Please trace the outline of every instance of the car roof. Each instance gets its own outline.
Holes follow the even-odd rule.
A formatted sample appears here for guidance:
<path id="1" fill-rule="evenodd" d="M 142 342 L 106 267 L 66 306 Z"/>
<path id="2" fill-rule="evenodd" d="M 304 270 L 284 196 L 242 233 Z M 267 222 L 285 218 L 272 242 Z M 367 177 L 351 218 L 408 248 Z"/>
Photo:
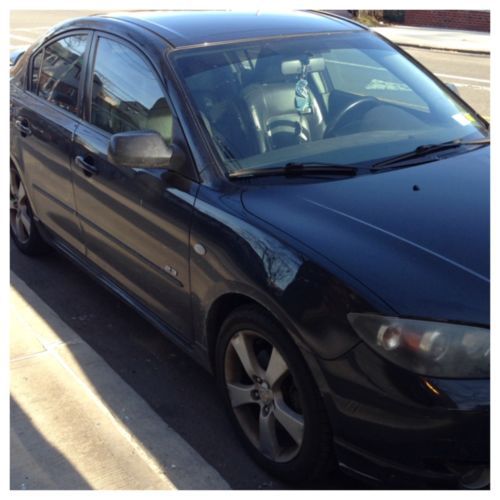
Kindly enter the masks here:
<path id="1" fill-rule="evenodd" d="M 316 33 L 326 33 L 359 30 L 364 30 L 362 26 L 347 19 L 320 12 L 292 11 L 284 12 L 262 12 L 258 11 L 248 12 L 226 11 L 141 11 L 137 12 L 123 12 L 106 14 L 94 17 L 119 20 L 141 26 L 165 38 L 172 46 L 176 47 L 277 36 L 285 36 Z"/>

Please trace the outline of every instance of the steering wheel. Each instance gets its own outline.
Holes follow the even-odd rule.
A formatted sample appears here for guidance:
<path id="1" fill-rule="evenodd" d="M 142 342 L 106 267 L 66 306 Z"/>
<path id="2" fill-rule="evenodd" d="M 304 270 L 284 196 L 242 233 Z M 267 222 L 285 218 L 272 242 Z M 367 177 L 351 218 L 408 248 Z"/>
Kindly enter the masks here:
<path id="1" fill-rule="evenodd" d="M 362 110 L 366 112 L 379 104 L 379 101 L 375 97 L 367 96 L 359 99 L 351 103 L 344 109 L 339 113 L 339 115 L 328 124 L 324 133 L 323 138 L 329 138 L 334 136 L 334 132 L 341 122 L 344 122 L 349 115 L 355 112 L 358 112 Z"/>

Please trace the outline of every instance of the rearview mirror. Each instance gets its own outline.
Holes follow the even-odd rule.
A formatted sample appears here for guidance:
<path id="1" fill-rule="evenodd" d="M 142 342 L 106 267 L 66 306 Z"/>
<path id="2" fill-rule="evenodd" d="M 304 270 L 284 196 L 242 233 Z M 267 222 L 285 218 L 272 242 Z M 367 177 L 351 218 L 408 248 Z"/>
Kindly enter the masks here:
<path id="1" fill-rule="evenodd" d="M 292 75 L 301 74 L 304 68 L 303 62 L 299 60 L 290 60 L 286 61 L 283 61 L 281 65 L 281 71 L 283 75 Z M 306 69 L 308 73 L 316 72 L 320 72 L 324 71 L 325 67 L 325 62 L 324 58 L 320 57 L 316 57 L 314 58 L 310 58 L 308 64 L 306 65 Z"/>
<path id="2" fill-rule="evenodd" d="M 167 168 L 178 169 L 184 162 L 184 155 L 181 149 L 174 145 L 168 146 L 158 132 L 150 130 L 135 131 L 119 133 L 112 135 L 109 143 L 107 156 L 109 162 L 116 166 L 132 168 Z"/>

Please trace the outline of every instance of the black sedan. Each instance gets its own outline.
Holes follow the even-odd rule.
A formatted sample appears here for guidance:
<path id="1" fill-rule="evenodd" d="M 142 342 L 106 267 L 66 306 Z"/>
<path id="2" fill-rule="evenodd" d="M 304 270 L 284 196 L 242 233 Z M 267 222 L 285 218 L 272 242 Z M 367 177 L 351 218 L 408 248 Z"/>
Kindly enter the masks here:
<path id="1" fill-rule="evenodd" d="M 489 485 L 489 387 L 490 367 L 489 250 L 489 125 L 453 92 L 399 48 L 356 23 L 327 13 L 138 12 L 82 18 L 60 24 L 25 52 L 11 58 L 10 221 L 12 239 L 22 252 L 35 256 L 53 247 L 72 259 L 149 320 L 170 339 L 215 374 L 231 418 L 247 450 L 266 470 L 286 480 L 308 484 L 338 470 L 384 486 L 481 488 Z"/>

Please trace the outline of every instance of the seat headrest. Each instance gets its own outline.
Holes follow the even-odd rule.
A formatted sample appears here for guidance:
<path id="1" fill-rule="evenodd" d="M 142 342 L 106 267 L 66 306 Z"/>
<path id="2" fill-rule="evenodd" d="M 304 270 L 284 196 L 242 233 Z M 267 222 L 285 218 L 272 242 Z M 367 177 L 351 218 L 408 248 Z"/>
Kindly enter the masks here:
<path id="1" fill-rule="evenodd" d="M 256 62 L 254 74 L 254 80 L 259 83 L 275 83 L 283 81 L 283 75 L 280 70 L 282 59 L 280 55 L 263 49 L 259 55 Z"/>

